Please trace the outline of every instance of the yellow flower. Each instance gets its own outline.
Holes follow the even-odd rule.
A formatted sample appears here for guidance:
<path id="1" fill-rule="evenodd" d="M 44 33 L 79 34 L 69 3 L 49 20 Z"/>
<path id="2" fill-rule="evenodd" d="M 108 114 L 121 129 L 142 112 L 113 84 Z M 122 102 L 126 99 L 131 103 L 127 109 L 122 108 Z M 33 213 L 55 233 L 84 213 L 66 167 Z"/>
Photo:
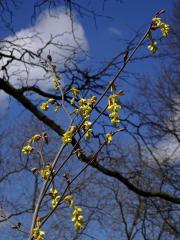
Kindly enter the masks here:
<path id="1" fill-rule="evenodd" d="M 36 240 L 44 240 L 45 232 L 41 230 L 37 227 L 38 228 L 34 228 L 33 231 L 33 239 Z"/>
<path id="2" fill-rule="evenodd" d="M 79 108 L 78 114 L 79 112 L 83 118 L 84 117 L 86 119 L 88 119 L 89 118 L 92 111 L 93 104 L 96 102 L 96 97 L 94 96 L 90 97 L 92 98 L 87 99 L 81 98 L 78 102 L 80 107 Z"/>
<path id="3" fill-rule="evenodd" d="M 22 152 L 25 154 L 31 154 L 33 152 L 34 148 L 29 145 L 27 145 L 22 148 Z"/>
<path id="4" fill-rule="evenodd" d="M 49 195 L 53 198 L 55 198 L 57 196 L 58 192 L 56 188 L 51 188 L 49 192 Z"/>
<path id="5" fill-rule="evenodd" d="M 170 27 L 168 24 L 162 23 L 161 31 L 163 36 L 166 37 L 167 37 L 169 33 Z"/>
<path id="6" fill-rule="evenodd" d="M 79 90 L 75 88 L 71 88 L 71 93 L 75 96 L 77 96 L 78 95 L 80 91 Z"/>
<path id="7" fill-rule="evenodd" d="M 53 80 L 54 88 L 56 91 L 60 90 L 60 85 L 57 78 L 56 78 Z"/>
<path id="8" fill-rule="evenodd" d="M 110 120 L 111 118 L 111 123 L 114 125 L 118 124 L 120 122 L 119 111 L 121 108 L 119 101 L 119 99 L 117 95 L 115 94 L 111 95 L 110 95 L 108 99 L 108 107 L 107 109 L 113 113 L 110 113 L 109 115 Z"/>
<path id="9" fill-rule="evenodd" d="M 76 221 L 74 224 L 74 228 L 78 230 L 80 230 L 84 227 L 83 226 L 80 222 Z"/>
<path id="10" fill-rule="evenodd" d="M 156 53 L 157 49 L 158 51 L 157 43 L 158 42 L 154 41 L 149 45 L 148 44 L 148 48 L 152 53 Z"/>
<path id="11" fill-rule="evenodd" d="M 161 19 L 156 17 L 152 19 L 152 23 L 155 24 L 156 24 L 157 27 L 160 27 L 162 22 L 161 23 Z"/>
<path id="12" fill-rule="evenodd" d="M 161 28 L 162 35 L 165 37 L 167 37 L 169 33 L 170 27 L 169 25 L 163 22 L 162 22 L 160 18 L 153 18 L 152 21 L 153 24 L 159 28 Z"/>
<path id="13" fill-rule="evenodd" d="M 61 197 L 59 196 L 61 195 L 57 195 L 54 199 L 53 198 L 51 202 L 52 208 L 55 208 L 58 204 Z"/>
<path id="14" fill-rule="evenodd" d="M 60 105 L 58 104 L 57 103 L 54 109 L 54 112 L 58 112 L 59 108 L 60 110 Z"/>
<path id="15" fill-rule="evenodd" d="M 74 210 L 72 214 L 72 220 L 74 223 L 74 227 L 78 230 L 80 230 L 83 226 L 83 216 L 81 215 L 82 209 L 82 208 L 76 206 L 75 205 Z"/>
<path id="16" fill-rule="evenodd" d="M 52 167 L 52 165 L 51 164 L 47 164 L 47 166 L 46 164 L 42 170 L 40 170 L 40 174 L 43 179 L 45 180 L 49 180 L 52 175 L 55 171 Z"/>
<path id="17" fill-rule="evenodd" d="M 75 133 L 76 129 L 76 127 L 74 126 L 72 126 L 68 129 L 70 130 L 68 130 L 63 134 L 62 139 L 63 143 L 71 143 L 72 142 L 72 138 Z"/>
<path id="18" fill-rule="evenodd" d="M 86 133 L 85 132 L 85 137 L 86 139 L 90 139 L 91 137 L 91 135 L 92 129 L 90 128 L 92 124 L 90 121 L 85 121 L 83 125 L 83 129 Z"/>
<path id="19" fill-rule="evenodd" d="M 49 103 L 47 102 L 43 102 L 40 107 L 42 110 L 47 111 L 49 108 Z"/>
<path id="20" fill-rule="evenodd" d="M 107 133 L 109 134 L 106 134 L 107 144 L 108 142 L 108 144 L 112 142 L 112 133 Z"/>
<path id="21" fill-rule="evenodd" d="M 50 189 L 49 194 L 51 196 L 52 200 L 51 201 L 51 205 L 53 209 L 57 206 L 61 197 L 59 194 L 57 189 L 53 187 L 53 188 Z"/>
<path id="22" fill-rule="evenodd" d="M 70 100 L 70 104 L 73 105 L 75 104 L 75 98 L 73 98 Z"/>

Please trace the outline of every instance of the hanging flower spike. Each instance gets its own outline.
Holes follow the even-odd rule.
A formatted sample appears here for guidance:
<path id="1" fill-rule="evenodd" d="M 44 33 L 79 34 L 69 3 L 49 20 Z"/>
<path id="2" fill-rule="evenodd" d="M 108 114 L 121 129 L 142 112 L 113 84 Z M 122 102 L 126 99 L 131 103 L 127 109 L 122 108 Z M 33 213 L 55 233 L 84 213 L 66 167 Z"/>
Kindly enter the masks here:
<path id="1" fill-rule="evenodd" d="M 76 96 L 81 92 L 79 90 L 75 88 L 71 88 L 71 93 L 75 96 Z"/>
<path id="2" fill-rule="evenodd" d="M 49 180 L 54 172 L 56 171 L 53 169 L 51 164 L 47 164 L 47 166 L 46 164 L 42 170 L 40 170 L 40 174 L 43 180 Z"/>
<path id="3" fill-rule="evenodd" d="M 84 99 L 82 98 L 78 101 L 80 108 L 79 106 L 78 112 L 84 119 L 88 119 L 89 118 L 92 111 L 93 104 L 96 102 L 96 96 L 92 96 L 92 97 L 88 99 Z"/>
<path id="4" fill-rule="evenodd" d="M 85 137 L 87 140 L 91 138 L 91 134 L 92 130 L 91 127 L 92 123 L 89 121 L 85 121 L 83 125 L 83 129 L 86 133 L 85 132 Z"/>
<path id="5" fill-rule="evenodd" d="M 49 194 L 51 196 L 52 200 L 51 201 L 51 205 L 53 209 L 57 206 L 61 197 L 56 188 L 51 188 Z"/>
<path id="6" fill-rule="evenodd" d="M 161 18 L 157 17 L 156 17 L 152 19 L 152 23 L 151 30 L 155 30 L 160 29 L 163 36 L 163 37 L 167 37 L 169 33 L 170 27 L 169 25 L 161 21 Z M 151 42 L 151 43 L 152 44 L 148 45 L 148 49 L 153 53 L 156 53 L 157 49 L 158 51 L 157 42 L 153 40 L 151 31 L 150 30 L 147 36 L 147 38 L 149 38 Z"/>
<path id="7" fill-rule="evenodd" d="M 169 33 L 170 27 L 169 25 L 163 22 L 162 22 L 160 18 L 153 18 L 152 21 L 153 24 L 159 28 L 161 28 L 162 35 L 165 37 L 167 37 Z"/>
<path id="8" fill-rule="evenodd" d="M 119 99 L 117 95 L 115 94 L 111 95 L 110 95 L 108 99 L 108 107 L 107 109 L 111 112 L 113 112 L 109 114 L 109 118 L 111 119 L 111 123 L 114 125 L 116 125 L 120 122 L 119 111 L 121 108 L 119 101 Z"/>
<path id="9" fill-rule="evenodd" d="M 162 25 L 161 30 L 163 36 L 166 37 L 169 35 L 170 27 L 168 24 L 164 23 L 162 23 L 161 27 Z"/>
<path id="10" fill-rule="evenodd" d="M 68 130 L 63 134 L 62 139 L 63 143 L 71 143 L 72 142 L 72 138 L 76 131 L 76 127 L 75 126 L 71 126 L 69 130 Z"/>
<path id="11" fill-rule="evenodd" d="M 151 41 L 153 42 L 149 45 L 148 46 L 147 48 L 153 53 L 156 53 L 157 49 L 158 51 L 157 42 L 155 41 Z"/>
<path id="12" fill-rule="evenodd" d="M 72 214 L 72 220 L 74 223 L 74 225 L 75 229 L 79 230 L 83 228 L 83 216 L 81 215 L 82 209 L 82 208 L 76 206 L 75 205 L 74 210 Z"/>
<path id="13" fill-rule="evenodd" d="M 58 81 L 58 78 L 54 78 L 56 79 L 53 79 L 53 82 L 54 88 L 56 91 L 60 90 L 60 85 Z"/>
<path id="14" fill-rule="evenodd" d="M 65 202 L 66 200 L 69 204 L 69 207 L 73 209 L 72 216 L 72 222 L 74 222 L 74 228 L 77 230 L 81 230 L 83 227 L 83 216 L 81 215 L 82 211 L 82 208 L 79 207 L 74 204 L 74 201 L 72 195 L 67 195 L 64 199 Z"/>
<path id="15" fill-rule="evenodd" d="M 36 240 L 44 240 L 45 232 L 46 231 L 43 231 L 38 228 L 34 228 L 33 231 L 33 239 Z"/>

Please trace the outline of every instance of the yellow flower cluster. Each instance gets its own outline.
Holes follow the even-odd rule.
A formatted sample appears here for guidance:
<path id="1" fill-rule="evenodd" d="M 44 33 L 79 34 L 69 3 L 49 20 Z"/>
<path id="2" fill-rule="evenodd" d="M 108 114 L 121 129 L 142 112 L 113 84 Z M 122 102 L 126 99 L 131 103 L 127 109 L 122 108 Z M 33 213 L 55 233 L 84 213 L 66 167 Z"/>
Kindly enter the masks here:
<path id="1" fill-rule="evenodd" d="M 51 98 L 47 101 L 42 103 L 40 107 L 41 110 L 47 111 L 49 108 L 50 104 L 54 105 L 55 104 L 54 112 L 57 112 L 59 110 L 60 106 L 59 104 L 55 99 Z"/>
<path id="2" fill-rule="evenodd" d="M 42 136 L 39 134 L 34 134 L 36 135 L 32 136 L 30 140 L 29 140 L 27 145 L 26 145 L 22 148 L 22 152 L 25 154 L 31 154 L 32 153 L 34 149 L 31 145 L 32 143 L 37 142 L 41 139 Z"/>
<path id="3" fill-rule="evenodd" d="M 33 239 L 36 240 L 44 240 L 45 232 L 41 230 L 37 227 L 38 228 L 34 228 L 33 231 Z"/>
<path id="4" fill-rule="evenodd" d="M 163 37 L 167 37 L 169 33 L 170 27 L 169 25 L 161 21 L 161 18 L 156 17 L 152 19 L 152 23 L 151 30 L 155 30 L 160 29 L 163 36 Z M 148 36 L 149 40 L 150 38 L 151 44 L 147 47 L 152 53 L 156 53 L 157 49 L 158 51 L 157 42 L 154 40 L 153 40 L 151 31 L 149 31 Z"/>
<path id="5" fill-rule="evenodd" d="M 81 215 L 82 209 L 82 208 L 75 206 L 74 205 L 74 210 L 72 214 L 72 220 L 74 223 L 74 225 L 75 229 L 79 230 L 82 229 L 83 225 L 83 216 Z"/>
<path id="6" fill-rule="evenodd" d="M 54 88 L 56 91 L 60 90 L 60 84 L 58 80 L 60 80 L 58 78 L 54 78 L 53 81 Z"/>
<path id="7" fill-rule="evenodd" d="M 36 228 L 33 229 L 33 236 L 32 234 L 33 240 L 44 240 L 45 232 L 45 231 L 40 230 L 41 219 L 38 217 L 37 216 L 36 224 Z"/>
<path id="8" fill-rule="evenodd" d="M 158 50 L 157 43 L 157 42 L 153 40 L 149 46 L 148 44 L 148 49 L 153 53 L 154 53 Z"/>
<path id="9" fill-rule="evenodd" d="M 49 105 L 48 102 L 43 102 L 40 107 L 41 110 L 47 111 L 49 109 Z"/>
<path id="10" fill-rule="evenodd" d="M 66 200 L 69 204 L 69 207 L 73 209 L 72 216 L 72 222 L 74 222 L 74 228 L 78 230 L 81 230 L 83 227 L 83 216 L 81 215 L 82 211 L 82 208 L 79 207 L 75 205 L 73 199 L 72 195 L 67 195 L 64 199 L 65 202 Z"/>
<path id="11" fill-rule="evenodd" d="M 75 96 L 76 96 L 81 92 L 79 90 L 75 88 L 71 88 L 71 93 Z"/>
<path id="12" fill-rule="evenodd" d="M 73 105 L 75 104 L 76 98 L 74 98 L 81 92 L 79 90 L 75 88 L 71 88 L 71 92 L 75 97 L 74 97 L 70 100 L 70 104 Z"/>
<path id="13" fill-rule="evenodd" d="M 85 136 L 86 137 L 84 138 L 89 139 L 91 138 L 91 134 L 92 130 L 91 127 L 92 123 L 89 121 L 85 121 L 83 125 L 83 129 L 85 133 L 86 131 Z"/>
<path id="14" fill-rule="evenodd" d="M 49 194 L 51 197 L 52 198 L 51 203 L 52 208 L 54 209 L 57 205 L 61 197 L 58 192 L 56 188 L 52 187 L 54 188 L 51 188 Z"/>
<path id="15" fill-rule="evenodd" d="M 154 26 L 157 30 L 157 28 L 161 28 L 162 35 L 165 37 L 167 37 L 169 33 L 170 27 L 169 25 L 161 21 L 161 18 L 156 17 L 152 19 L 152 24 L 153 22 L 152 29 Z"/>
<path id="16" fill-rule="evenodd" d="M 76 127 L 74 126 L 70 126 L 69 130 L 68 130 L 63 134 L 62 139 L 63 143 L 71 143 L 72 142 L 72 138 L 76 131 Z"/>
<path id="17" fill-rule="evenodd" d="M 25 154 L 31 154 L 33 152 L 34 148 L 32 147 L 28 144 L 29 145 L 27 145 L 22 148 L 22 152 Z"/>
<path id="18" fill-rule="evenodd" d="M 42 170 L 40 170 L 40 174 L 42 178 L 42 179 L 47 180 L 49 180 L 52 175 L 55 171 L 52 166 L 51 164 L 47 164 L 47 166 L 46 164 Z"/>
<path id="19" fill-rule="evenodd" d="M 117 95 L 115 94 L 111 95 L 110 95 L 108 99 L 108 108 L 107 108 L 111 113 L 110 112 L 109 116 L 111 120 L 111 123 L 114 125 L 118 124 L 120 122 L 119 111 L 121 108 L 119 101 L 119 99 Z"/>
<path id="20" fill-rule="evenodd" d="M 54 76 L 53 82 L 54 88 L 56 91 L 60 90 L 61 86 L 59 82 L 60 78 L 61 79 L 59 75 L 56 70 L 56 65 L 55 64 L 51 64 L 51 69 Z"/>
<path id="21" fill-rule="evenodd" d="M 96 102 L 96 97 L 94 96 L 90 97 L 92 98 L 86 99 L 82 98 L 78 101 L 79 107 L 80 108 L 75 110 L 76 114 L 80 114 L 83 118 L 87 119 L 89 118 L 92 111 L 93 104 Z"/>

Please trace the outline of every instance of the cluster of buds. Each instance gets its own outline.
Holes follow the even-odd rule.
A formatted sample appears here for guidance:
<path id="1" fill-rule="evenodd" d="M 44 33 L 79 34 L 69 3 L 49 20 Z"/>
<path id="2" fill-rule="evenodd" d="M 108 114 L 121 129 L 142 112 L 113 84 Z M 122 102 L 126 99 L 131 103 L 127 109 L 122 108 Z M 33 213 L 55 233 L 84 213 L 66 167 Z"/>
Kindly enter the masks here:
<path id="1" fill-rule="evenodd" d="M 152 21 L 151 30 L 155 30 L 160 29 L 163 36 L 163 37 L 167 37 L 169 33 L 170 27 L 169 25 L 161 21 L 161 18 L 157 17 L 153 18 Z M 153 53 L 156 53 L 157 49 L 158 51 L 157 43 L 152 37 L 152 32 L 150 31 L 149 30 L 148 37 L 151 42 L 151 43 L 152 44 L 148 45 L 148 49 Z"/>
<path id="2" fill-rule="evenodd" d="M 61 86 L 59 82 L 60 78 L 61 79 L 59 75 L 56 70 L 56 65 L 55 64 L 51 64 L 51 66 L 50 64 L 51 70 L 54 76 L 53 82 L 54 88 L 56 91 L 60 90 Z"/>
<path id="3" fill-rule="evenodd" d="M 45 232 L 41 230 L 37 227 L 38 228 L 34 228 L 33 231 L 33 239 L 36 240 L 44 240 Z"/>
<path id="4" fill-rule="evenodd" d="M 68 130 L 63 134 L 62 139 L 63 143 L 71 143 L 72 142 L 72 138 L 75 133 L 77 128 L 74 126 L 70 126 L 69 130 Z"/>
<path id="5" fill-rule="evenodd" d="M 51 205 L 53 209 L 57 206 L 61 197 L 56 188 L 55 189 L 54 187 L 50 189 L 49 194 L 51 196 L 52 200 L 51 201 Z"/>
<path id="6" fill-rule="evenodd" d="M 28 145 L 30 144 L 26 145 L 22 148 L 22 152 L 25 154 L 31 154 L 33 152 L 34 148 L 30 145 Z"/>
<path id="7" fill-rule="evenodd" d="M 158 51 L 157 42 L 153 40 L 149 46 L 148 44 L 148 48 L 152 53 L 156 53 L 157 49 Z"/>
<path id="8" fill-rule="evenodd" d="M 31 145 L 33 144 L 31 143 L 37 142 L 43 137 L 39 134 L 35 134 L 35 135 L 31 137 L 31 139 L 27 142 L 27 146 L 26 144 L 22 149 L 22 152 L 25 154 L 31 154 L 32 153 L 34 149 Z"/>
<path id="9" fill-rule="evenodd" d="M 91 138 L 91 134 L 92 130 L 91 127 L 92 123 L 89 121 L 85 121 L 82 127 L 85 133 L 85 137 L 86 139 L 90 139 Z"/>
<path id="10" fill-rule="evenodd" d="M 79 90 L 75 88 L 71 88 L 71 92 L 74 97 L 72 98 L 70 102 L 72 106 L 73 104 L 74 106 L 76 99 L 76 97 L 79 95 L 80 91 Z"/>
<path id="11" fill-rule="evenodd" d="M 108 108 L 107 108 L 111 113 L 110 112 L 109 116 L 111 120 L 111 123 L 114 125 L 118 124 L 120 122 L 119 111 L 121 108 L 119 100 L 118 95 L 114 94 L 112 95 L 110 95 L 108 99 Z"/>
<path id="12" fill-rule="evenodd" d="M 152 24 L 151 29 L 154 30 L 158 29 L 159 27 L 161 30 L 161 32 L 164 37 L 167 37 L 169 33 L 170 27 L 169 25 L 161 21 L 161 18 L 156 17 L 152 19 Z"/>
<path id="13" fill-rule="evenodd" d="M 40 170 L 40 174 L 43 180 L 49 180 L 52 176 L 55 171 L 52 166 L 51 164 L 48 164 L 44 166 L 42 170 Z"/>
<path id="14" fill-rule="evenodd" d="M 81 230 L 83 227 L 83 216 L 81 215 L 82 211 L 82 208 L 79 207 L 74 204 L 74 201 L 72 195 L 67 195 L 64 199 L 65 202 L 66 200 L 69 204 L 69 207 L 73 209 L 72 216 L 72 222 L 74 222 L 74 228 L 77 230 Z"/>
<path id="15" fill-rule="evenodd" d="M 41 222 L 39 216 L 37 219 L 36 225 L 37 224 L 36 228 L 33 229 L 33 235 L 32 236 L 34 240 L 44 240 L 45 232 L 46 231 L 42 231 L 40 228 L 40 226 Z"/>
<path id="16" fill-rule="evenodd" d="M 49 99 L 48 100 L 48 101 L 42 103 L 40 107 L 41 110 L 47 111 L 48 110 L 50 105 L 55 105 L 54 112 L 57 112 L 59 110 L 60 106 L 60 105 L 55 99 L 51 98 Z"/>
<path id="17" fill-rule="evenodd" d="M 58 78 L 54 78 L 53 80 L 53 84 L 54 88 L 56 91 L 60 90 L 60 86 L 59 79 Z"/>
<path id="18" fill-rule="evenodd" d="M 72 220 L 74 223 L 74 225 L 75 229 L 79 230 L 82 229 L 83 225 L 83 216 L 81 215 L 82 209 L 82 208 L 75 206 L 73 208 L 72 216 Z"/>
<path id="19" fill-rule="evenodd" d="M 77 114 L 79 114 L 85 119 L 91 118 L 90 117 L 90 115 L 92 111 L 92 108 L 96 101 L 96 96 L 92 96 L 91 98 L 87 99 L 82 98 L 78 101 L 79 107 L 79 108 L 75 110 L 76 115 Z"/>
<path id="20" fill-rule="evenodd" d="M 47 144 L 48 142 L 48 137 L 46 133 L 42 133 L 44 134 L 36 134 L 31 137 L 32 138 L 28 140 L 27 145 L 26 145 L 22 148 L 22 152 L 25 154 L 31 154 L 33 152 L 34 148 L 32 146 L 33 143 L 36 142 L 37 142 L 41 139 L 43 139 Z"/>

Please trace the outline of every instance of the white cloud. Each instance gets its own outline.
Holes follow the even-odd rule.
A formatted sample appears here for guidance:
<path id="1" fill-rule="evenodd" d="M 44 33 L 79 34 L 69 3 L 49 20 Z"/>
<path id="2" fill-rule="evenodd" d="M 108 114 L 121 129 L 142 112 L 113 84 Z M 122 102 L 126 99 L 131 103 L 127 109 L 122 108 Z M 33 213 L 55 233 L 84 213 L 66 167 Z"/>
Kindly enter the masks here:
<path id="1" fill-rule="evenodd" d="M 114 27 L 111 27 L 107 30 L 110 32 L 115 35 L 120 37 L 121 35 L 122 37 L 122 34 L 120 30 L 118 28 Z"/>
<path id="2" fill-rule="evenodd" d="M 180 145 L 178 140 L 177 137 L 180 138 L 180 123 L 179 125 L 180 119 L 180 99 L 178 98 L 174 98 L 174 104 L 175 110 L 167 120 L 165 124 L 168 128 L 169 129 L 169 134 L 167 134 L 163 137 L 161 141 L 160 141 L 153 147 L 149 146 L 154 155 L 160 164 L 162 163 L 175 164 L 180 163 Z M 145 151 L 146 156 L 148 156 L 151 163 L 152 159 L 154 162 L 154 160 L 151 155 L 150 155 Z M 176 136 L 172 134 L 174 133 L 177 135 Z M 170 133 L 171 131 L 172 133 L 171 135 Z"/>
<path id="3" fill-rule="evenodd" d="M 53 43 L 44 48 L 42 55 L 45 58 L 48 54 L 50 50 L 53 60 L 63 67 L 64 61 L 72 55 L 72 51 L 80 46 L 83 50 L 88 50 L 88 44 L 84 32 L 83 28 L 79 22 L 75 18 L 73 22 L 74 37 L 72 31 L 72 23 L 67 13 L 63 9 L 59 8 L 51 12 L 49 16 L 49 12 L 45 12 L 39 16 L 34 26 L 22 30 L 16 33 L 16 36 L 9 36 L 4 40 L 10 41 L 14 41 L 14 44 L 19 46 L 18 47 L 14 46 L 15 49 L 19 49 L 13 51 L 13 55 L 17 57 L 21 55 L 23 51 L 23 47 L 31 51 L 36 52 L 46 44 L 46 42 L 53 38 Z M 24 85 L 33 85 L 35 82 L 39 86 L 46 90 L 52 87 L 50 77 L 46 75 L 45 71 L 40 67 L 25 65 L 17 61 L 13 61 L 13 63 L 9 64 L 8 72 L 10 76 L 10 81 L 14 86 L 18 87 Z M 0 48 L 4 44 L 2 50 L 3 48 L 4 53 L 9 54 L 13 47 L 7 43 L 5 44 L 0 42 Z M 26 60 L 36 64 L 40 60 L 31 58 L 27 55 L 23 58 Z M 0 91 L 0 99 L 1 105 L 3 105 L 7 96 Z M 8 59 L 0 60 L 0 66 L 2 66 Z"/>

